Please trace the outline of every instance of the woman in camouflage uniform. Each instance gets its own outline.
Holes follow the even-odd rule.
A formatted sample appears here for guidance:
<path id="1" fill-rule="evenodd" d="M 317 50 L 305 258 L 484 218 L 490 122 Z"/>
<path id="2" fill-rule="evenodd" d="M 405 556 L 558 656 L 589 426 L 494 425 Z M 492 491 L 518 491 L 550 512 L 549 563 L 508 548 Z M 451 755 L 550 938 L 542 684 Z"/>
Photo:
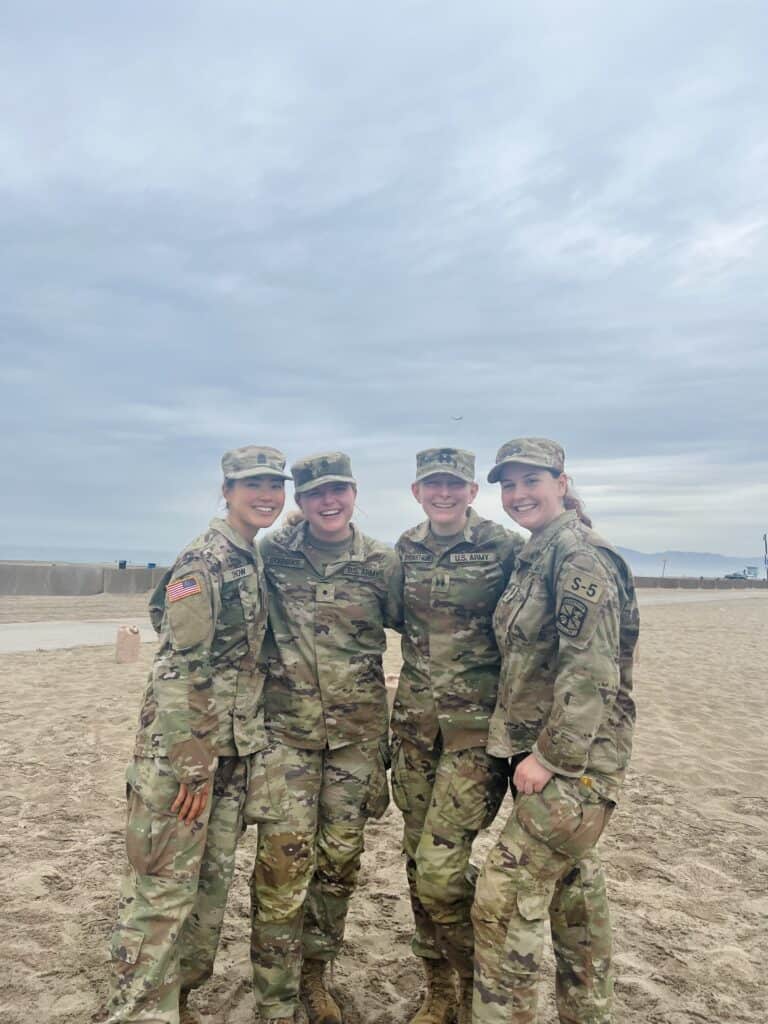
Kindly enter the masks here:
<path id="1" fill-rule="evenodd" d="M 479 488 L 474 479 L 475 456 L 458 448 L 432 448 L 417 453 L 413 494 L 428 518 L 402 535 L 395 546 L 404 570 L 403 664 L 392 714 L 393 748 L 392 780 L 394 799 L 404 817 L 403 845 L 415 928 L 412 950 L 422 960 L 427 982 L 426 998 L 410 1024 L 448 1024 L 459 1007 L 459 1024 L 469 1024 L 471 1017 L 473 961 L 473 937 L 470 917 L 476 869 L 469 863 L 473 840 L 495 818 L 507 788 L 507 762 L 486 753 L 488 725 L 496 700 L 500 662 L 492 625 L 493 610 L 511 572 L 523 538 L 478 515 L 470 506 Z"/>
<path id="2" fill-rule="evenodd" d="M 480 874 L 473 911 L 476 957 L 473 1009 L 473 1024 L 534 1024 L 545 930 L 549 920 L 556 958 L 558 1011 L 561 1024 L 610 1024 L 612 998 L 610 925 L 604 878 L 596 845 L 617 802 L 631 749 L 635 710 L 632 694 L 632 663 L 640 622 L 631 573 L 616 550 L 594 532 L 578 501 L 569 493 L 562 447 L 545 438 L 520 438 L 501 446 L 488 480 L 501 482 L 503 507 L 514 520 L 532 533 L 495 611 L 494 625 L 503 660 L 498 698 L 489 732 L 488 753 L 513 761 L 514 809 Z"/>
<path id="3" fill-rule="evenodd" d="M 222 462 L 227 518 L 213 518 L 207 531 L 185 548 L 151 599 L 150 610 L 161 641 L 145 690 L 132 763 L 127 772 L 128 812 L 126 842 L 128 863 L 121 886 L 118 921 L 112 936 L 113 981 L 108 1023 L 191 1024 L 200 1018 L 187 1006 L 187 993 L 211 975 L 243 820 L 257 820 L 265 794 L 255 782 L 264 775 L 258 754 L 266 745 L 260 676 L 254 671 L 266 629 L 267 599 L 260 559 L 252 543 L 257 531 L 272 524 L 284 506 L 285 457 L 274 448 L 249 446 L 225 453 Z"/>
<path id="4" fill-rule="evenodd" d="M 348 456 L 335 451 L 303 459 L 292 467 L 295 491 L 304 519 L 266 537 L 260 548 L 270 591 L 270 625 L 274 640 L 265 693 L 267 726 L 278 744 L 268 760 L 282 770 L 287 789 L 282 820 L 260 826 L 252 884 L 253 927 L 252 946 L 254 989 L 261 1019 L 290 1024 L 301 994 L 311 1024 L 340 1024 L 342 1013 L 325 983 L 324 968 L 340 950 L 350 896 L 356 883 L 367 820 L 380 817 L 387 807 L 387 707 L 382 658 L 386 643 L 384 627 L 400 625 L 402 586 L 398 560 L 393 550 L 363 534 L 351 522 L 357 490 Z"/>

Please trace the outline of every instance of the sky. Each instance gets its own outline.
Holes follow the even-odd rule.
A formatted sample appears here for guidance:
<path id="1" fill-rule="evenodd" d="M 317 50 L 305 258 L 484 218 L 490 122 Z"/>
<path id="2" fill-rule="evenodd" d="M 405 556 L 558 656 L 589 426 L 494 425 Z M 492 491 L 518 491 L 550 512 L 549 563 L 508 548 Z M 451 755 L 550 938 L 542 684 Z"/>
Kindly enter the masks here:
<path id="1" fill-rule="evenodd" d="M 454 444 L 477 452 L 480 512 L 503 521 L 496 485 L 483 482 L 499 445 L 522 434 L 555 437 L 565 446 L 567 467 L 600 532 L 620 545 L 650 552 L 669 548 L 754 555 L 768 526 L 766 283 L 768 268 L 768 6 L 763 2 L 649 0 L 641 4 L 555 0 L 547 4 L 411 2 L 255 4 L 251 2 L 75 3 L 6 0 L 0 12 L 0 435 L 4 497 L 0 505 L 0 552 L 86 549 L 174 553 L 217 513 L 222 451 L 247 443 L 272 444 L 292 460 L 323 449 L 349 452 L 359 483 L 358 522 L 365 532 L 390 542 L 421 517 L 410 491 L 417 449 Z"/>

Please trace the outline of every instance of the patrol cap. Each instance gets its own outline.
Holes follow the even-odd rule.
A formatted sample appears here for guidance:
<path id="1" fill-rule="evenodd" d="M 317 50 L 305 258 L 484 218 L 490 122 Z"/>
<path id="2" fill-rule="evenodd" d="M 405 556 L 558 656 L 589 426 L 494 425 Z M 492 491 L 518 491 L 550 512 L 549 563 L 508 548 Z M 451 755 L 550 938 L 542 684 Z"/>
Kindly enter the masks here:
<path id="1" fill-rule="evenodd" d="M 490 471 L 487 478 L 489 482 L 493 483 L 499 480 L 503 466 L 512 463 L 519 463 L 554 470 L 561 474 L 564 470 L 564 449 L 556 442 L 547 438 L 533 437 L 525 437 L 511 440 L 502 445 L 497 452 L 495 465 Z"/>
<path id="2" fill-rule="evenodd" d="M 235 480 L 242 479 L 253 476 L 274 476 L 285 480 L 290 479 L 290 475 L 284 471 L 286 459 L 282 452 L 272 447 L 252 445 L 248 445 L 228 451 L 223 456 L 221 462 L 224 479 Z"/>
<path id="3" fill-rule="evenodd" d="M 291 468 L 294 484 L 294 493 L 299 494 L 328 483 L 339 482 L 355 484 L 356 482 L 352 474 L 351 461 L 348 455 L 340 452 L 330 452 L 309 456 L 294 463 Z"/>
<path id="4" fill-rule="evenodd" d="M 420 451 L 416 456 L 416 483 L 431 475 L 441 473 L 448 474 L 469 483 L 473 483 L 475 479 L 475 456 L 472 452 L 458 448 L 446 447 L 442 448 L 432 448 Z"/>

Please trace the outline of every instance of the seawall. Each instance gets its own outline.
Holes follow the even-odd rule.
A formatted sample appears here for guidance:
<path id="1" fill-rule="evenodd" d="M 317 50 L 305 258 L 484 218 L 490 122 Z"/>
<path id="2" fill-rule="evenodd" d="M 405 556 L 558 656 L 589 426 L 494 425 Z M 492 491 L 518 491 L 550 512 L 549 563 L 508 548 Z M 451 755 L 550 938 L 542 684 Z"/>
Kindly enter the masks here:
<path id="1" fill-rule="evenodd" d="M 166 571 L 164 567 L 151 568 L 132 566 L 122 569 L 107 565 L 43 562 L 0 561 L 0 595 L 83 596 L 103 593 L 120 594 L 135 594 L 148 592 L 156 586 Z M 636 576 L 635 581 L 637 588 L 691 589 L 768 590 L 768 580 L 736 580 L 684 577 L 652 577 Z"/>

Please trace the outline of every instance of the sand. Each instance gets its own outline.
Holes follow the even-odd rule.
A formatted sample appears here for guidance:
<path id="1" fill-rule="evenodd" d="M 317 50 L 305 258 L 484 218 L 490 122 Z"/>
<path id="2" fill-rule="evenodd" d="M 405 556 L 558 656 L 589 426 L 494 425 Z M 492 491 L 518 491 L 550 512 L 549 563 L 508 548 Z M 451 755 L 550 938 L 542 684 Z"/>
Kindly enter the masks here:
<path id="1" fill-rule="evenodd" d="M 653 603 L 644 591 L 642 655 L 637 671 L 639 719 L 633 764 L 623 801 L 602 844 L 615 923 L 617 982 L 617 1022 L 628 1024 L 765 1024 L 767 1000 L 763 959 L 768 921 L 768 825 L 764 766 L 766 739 L 765 660 L 768 649 L 768 593 L 746 597 L 725 592 L 719 600 Z M 139 697 L 155 646 L 144 643 L 138 664 L 116 665 L 112 646 L 0 654 L 0 733 L 6 778 L 0 812 L 0 1019 L 6 1024 L 81 1024 L 98 1019 L 108 989 L 107 939 L 114 920 L 118 874 L 123 861 L 123 770 L 130 754 Z M 409 951 L 410 917 L 399 845 L 401 828 L 398 811 L 391 807 L 383 819 L 369 827 L 359 890 L 353 900 L 344 950 L 335 967 L 334 985 L 349 1024 L 400 1024 L 407 1021 L 419 1002 L 420 972 Z M 251 830 L 242 843 L 215 976 L 195 997 L 206 1024 L 253 1024 L 248 958 L 247 883 L 256 835 Z M 144 620 L 143 598 L 102 595 L 84 598 L 0 598 L 0 621 Z M 542 991 L 541 1024 L 554 1024 L 551 963 Z M 482 861 L 502 818 L 476 843 L 476 860 Z M 397 647 L 388 652 L 387 672 L 397 672 Z"/>

